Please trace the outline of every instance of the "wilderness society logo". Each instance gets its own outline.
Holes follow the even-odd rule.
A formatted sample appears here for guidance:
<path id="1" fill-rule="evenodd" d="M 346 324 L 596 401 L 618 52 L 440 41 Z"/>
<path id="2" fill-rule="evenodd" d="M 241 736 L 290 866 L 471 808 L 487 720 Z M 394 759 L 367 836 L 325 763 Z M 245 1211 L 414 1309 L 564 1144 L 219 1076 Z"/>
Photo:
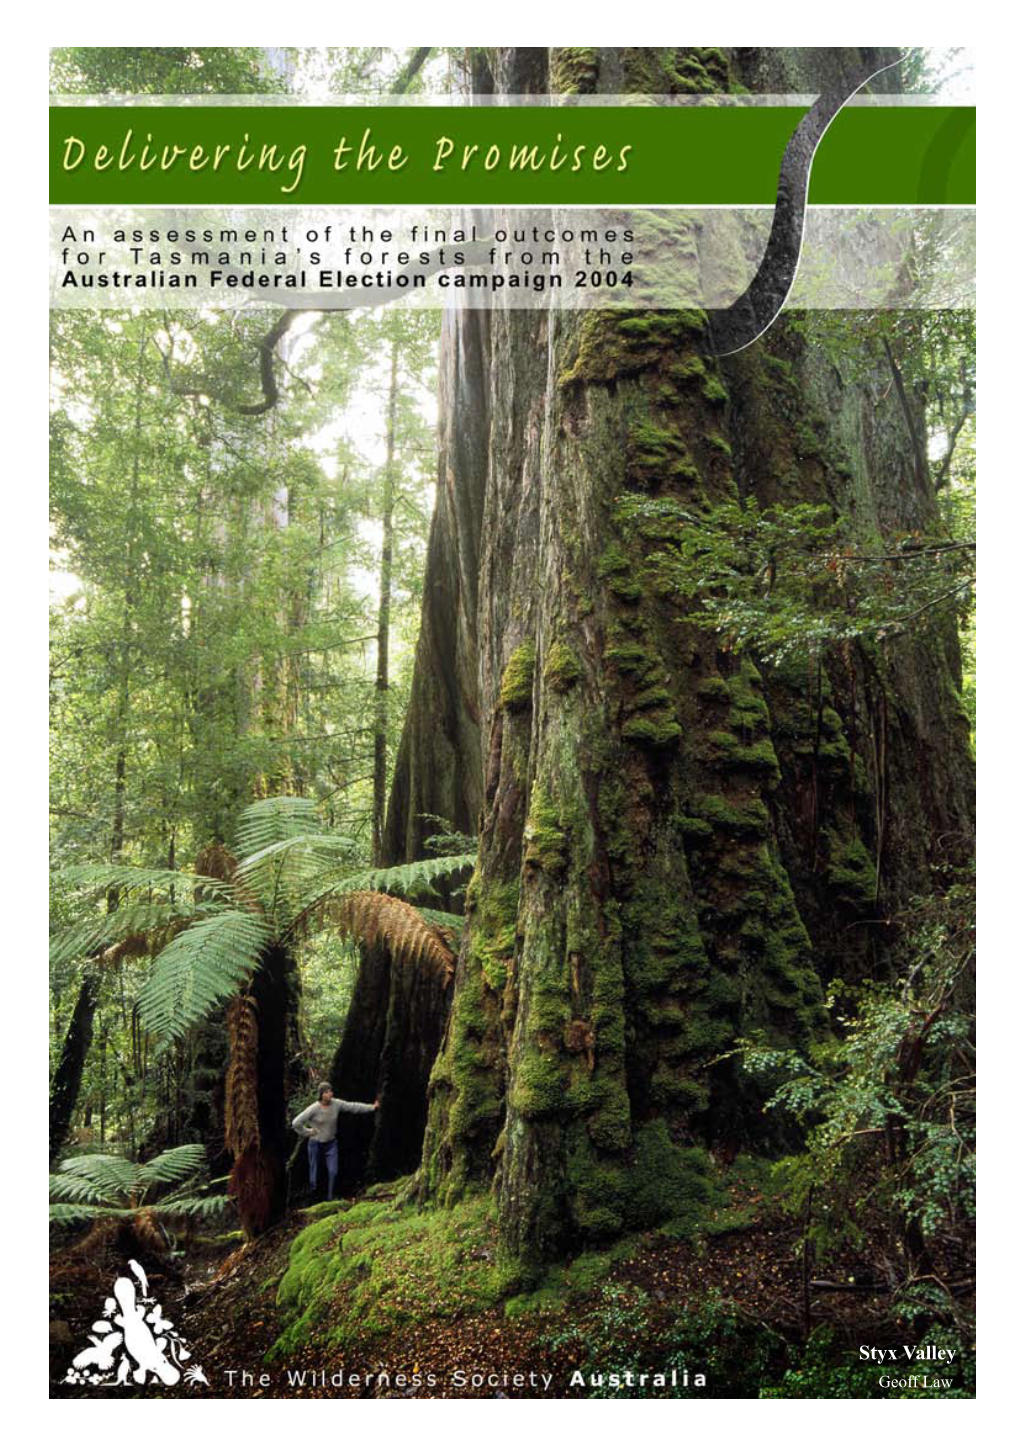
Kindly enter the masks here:
<path id="1" fill-rule="evenodd" d="M 340 1391 L 358 1395 L 407 1395 L 440 1388 L 481 1396 L 542 1395 L 554 1391 L 657 1389 L 676 1391 L 707 1386 L 707 1374 L 677 1369 L 635 1371 L 573 1370 L 567 1378 L 553 1371 L 520 1371 L 457 1368 L 446 1374 L 386 1368 L 290 1369 L 276 1372 L 227 1367 L 220 1369 L 220 1380 L 233 1391 L 261 1391 L 282 1386 L 291 1391 Z M 202 1366 L 192 1361 L 192 1345 L 177 1329 L 150 1291 L 147 1273 L 133 1258 L 126 1266 L 131 1275 L 119 1275 L 103 1305 L 103 1315 L 89 1327 L 86 1345 L 75 1354 L 62 1381 L 70 1387 L 126 1388 L 154 1383 L 173 1388 L 183 1381 L 191 1388 L 209 1388 L 210 1382 Z"/>
<path id="2" fill-rule="evenodd" d="M 197 1364 L 187 1365 L 192 1355 L 189 1345 L 168 1317 L 163 1316 L 162 1306 L 150 1295 L 147 1274 L 137 1261 L 130 1260 L 127 1267 L 134 1277 L 119 1276 L 103 1305 L 103 1314 L 90 1328 L 86 1346 L 74 1356 L 64 1379 L 68 1385 L 122 1387 L 156 1381 L 170 1387 L 183 1380 L 193 1386 L 209 1385 L 203 1369 Z"/>

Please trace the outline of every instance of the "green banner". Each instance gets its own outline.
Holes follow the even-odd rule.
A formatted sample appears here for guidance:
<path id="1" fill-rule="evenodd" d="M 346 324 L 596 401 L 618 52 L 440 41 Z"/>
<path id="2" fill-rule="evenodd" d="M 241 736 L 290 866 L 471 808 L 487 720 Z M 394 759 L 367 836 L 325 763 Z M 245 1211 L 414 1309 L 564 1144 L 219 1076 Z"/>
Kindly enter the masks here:
<path id="1" fill-rule="evenodd" d="M 106 106 L 53 105 L 50 114 L 50 203 L 57 205 L 427 205 L 670 206 L 773 204 L 782 153 L 805 109 L 791 106 L 420 107 Z M 819 146 L 812 171 L 810 201 L 830 205 L 972 205 L 975 201 L 975 110 L 971 107 L 880 105 L 844 108 Z"/>

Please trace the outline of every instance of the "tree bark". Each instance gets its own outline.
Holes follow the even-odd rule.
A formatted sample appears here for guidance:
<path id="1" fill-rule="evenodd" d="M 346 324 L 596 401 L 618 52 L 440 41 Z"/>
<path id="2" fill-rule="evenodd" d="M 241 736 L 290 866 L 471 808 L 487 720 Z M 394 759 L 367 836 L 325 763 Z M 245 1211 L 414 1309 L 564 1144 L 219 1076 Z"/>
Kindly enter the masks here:
<path id="1" fill-rule="evenodd" d="M 87 971 L 81 982 L 70 1022 L 50 1089 L 49 1112 L 49 1159 L 52 1166 L 67 1139 L 79 1095 L 83 1072 L 92 1038 L 94 1017 L 98 996 L 98 979 L 91 971 Z"/>
<path id="2" fill-rule="evenodd" d="M 477 676 L 477 615 L 482 521 L 488 450 L 489 319 L 485 312 L 469 310 L 444 316 L 440 345 L 437 499 L 429 536 L 422 612 L 409 707 L 395 763 L 379 860 L 386 866 L 420 858 L 437 825 L 428 817 L 444 817 L 459 833 L 474 834 L 483 798 Z M 332 1065 L 331 1079 L 339 1095 L 383 1098 L 373 1134 L 355 1122 L 350 1124 L 346 1184 L 352 1184 L 368 1165 L 374 1175 L 385 1177 L 415 1169 L 421 1154 L 428 1077 L 449 1013 L 452 991 L 430 970 L 408 979 L 379 947 L 364 953 L 342 1038 Z"/>
<path id="3" fill-rule="evenodd" d="M 391 343 L 389 393 L 387 406 L 386 453 L 383 482 L 382 541 L 380 562 L 373 758 L 372 854 L 374 865 L 382 864 L 386 801 L 388 722 L 389 652 L 392 581 L 396 424 L 399 346 L 394 338 Z"/>

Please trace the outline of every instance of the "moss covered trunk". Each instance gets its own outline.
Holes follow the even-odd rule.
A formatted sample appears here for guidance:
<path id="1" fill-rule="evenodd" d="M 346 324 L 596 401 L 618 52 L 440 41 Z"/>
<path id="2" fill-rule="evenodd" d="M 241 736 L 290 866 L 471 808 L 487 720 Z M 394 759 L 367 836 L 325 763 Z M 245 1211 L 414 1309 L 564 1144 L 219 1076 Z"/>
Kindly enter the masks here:
<path id="1" fill-rule="evenodd" d="M 780 1044 L 803 1046 L 826 1029 L 825 978 L 874 969 L 891 928 L 880 925 L 907 895 L 927 889 L 930 863 L 970 827 L 970 776 L 952 633 L 899 641 L 881 655 L 851 647 L 831 666 L 814 659 L 766 673 L 683 622 L 654 561 L 664 539 L 654 521 L 628 524 L 621 501 L 633 494 L 668 497 L 693 510 L 739 496 L 827 502 L 874 535 L 927 524 L 934 500 L 888 377 L 843 380 L 799 321 L 776 325 L 765 340 L 721 367 L 713 358 L 703 312 L 494 312 L 479 369 L 448 371 L 442 428 L 474 465 L 444 472 L 443 515 L 470 514 L 473 523 L 433 551 L 426 578 L 426 619 L 443 609 L 445 641 L 424 633 L 393 816 L 408 837 L 409 797 L 474 771 L 461 718 L 478 716 L 482 840 L 445 1041 L 432 1073 L 420 1188 L 425 1197 L 450 1203 L 474 1185 L 497 1187 L 503 1245 L 530 1258 L 693 1211 L 704 1184 L 705 1148 L 766 1147 L 760 1098 L 732 1064 L 712 1060 L 755 1029 Z M 490 53 L 497 90 L 699 90 L 740 82 L 762 90 L 816 90 L 861 52 L 777 52 L 536 50 Z M 460 727 L 436 776 L 421 741 L 427 698 L 440 697 Z M 448 323 L 447 355 L 469 347 L 480 321 L 468 311 Z M 464 663 L 477 651 L 476 690 Z"/>

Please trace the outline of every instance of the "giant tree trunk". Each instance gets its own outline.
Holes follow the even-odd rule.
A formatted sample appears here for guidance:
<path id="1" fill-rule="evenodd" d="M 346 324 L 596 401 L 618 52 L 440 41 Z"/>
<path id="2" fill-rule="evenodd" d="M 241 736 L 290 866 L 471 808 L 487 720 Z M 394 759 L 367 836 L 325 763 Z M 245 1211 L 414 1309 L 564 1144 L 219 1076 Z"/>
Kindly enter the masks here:
<path id="1" fill-rule="evenodd" d="M 386 785 L 389 724 L 389 656 L 392 583 L 395 476 L 396 419 L 399 346 L 394 338 L 391 343 L 389 393 L 387 406 L 386 451 L 383 481 L 382 526 L 382 541 L 380 562 L 373 748 L 372 856 L 374 865 L 382 864 L 386 801 Z"/>
<path id="2" fill-rule="evenodd" d="M 425 839 L 437 829 L 427 817 L 442 816 L 460 833 L 474 833 L 483 796 L 478 704 L 477 609 L 482 517 L 488 450 L 488 316 L 479 310 L 444 316 L 440 356 L 440 414 L 437 499 L 429 538 L 424 599 L 409 709 L 396 760 L 380 859 L 387 866 L 423 856 Z M 343 1182 L 351 1185 L 370 1159 L 373 1175 L 388 1176 L 415 1168 L 420 1157 L 426 1110 L 425 1083 L 447 1019 L 452 992 L 431 969 L 406 976 L 407 968 L 392 970 L 382 947 L 364 953 L 342 1038 L 331 1069 L 331 1081 L 341 1097 L 382 1097 L 370 1142 L 369 1129 L 352 1119 Z"/>
<path id="3" fill-rule="evenodd" d="M 702 313 L 577 314 L 496 311 L 484 374 L 453 371 L 440 425 L 477 459 L 469 475 L 446 472 L 445 512 L 478 513 L 485 450 L 483 522 L 429 553 L 425 618 L 438 605 L 461 650 L 451 656 L 425 631 L 395 787 L 394 818 L 414 851 L 405 797 L 430 784 L 423 704 L 440 694 L 462 745 L 465 717 L 478 715 L 485 763 L 480 852 L 446 1040 L 433 1072 L 420 1186 L 423 1196 L 452 1202 L 471 1184 L 496 1183 L 503 1245 L 531 1257 L 670 1216 L 695 1192 L 700 1161 L 693 1144 L 766 1146 L 759 1097 L 732 1065 L 709 1063 L 754 1029 L 782 1045 L 804 1045 L 826 1028 L 822 979 L 876 968 L 892 928 L 872 925 L 929 882 L 929 864 L 950 837 L 965 839 L 971 826 L 970 768 L 956 691 L 958 664 L 951 626 L 927 639 L 901 639 L 881 655 L 857 646 L 826 666 L 818 658 L 764 672 L 682 623 L 651 560 L 663 537 L 623 527 L 616 501 L 632 490 L 680 499 L 690 509 L 742 495 L 788 502 L 822 500 L 884 533 L 931 524 L 934 500 L 888 377 L 845 384 L 797 326 L 788 323 L 721 368 L 713 359 Z M 495 51 L 497 89 L 680 90 L 742 82 L 760 90 L 815 90 L 880 52 Z M 470 311 L 452 318 L 444 339 L 445 366 L 468 346 L 480 322 Z M 478 650 L 478 692 L 456 662 Z M 440 770 L 445 778 L 471 767 L 461 755 Z"/>

